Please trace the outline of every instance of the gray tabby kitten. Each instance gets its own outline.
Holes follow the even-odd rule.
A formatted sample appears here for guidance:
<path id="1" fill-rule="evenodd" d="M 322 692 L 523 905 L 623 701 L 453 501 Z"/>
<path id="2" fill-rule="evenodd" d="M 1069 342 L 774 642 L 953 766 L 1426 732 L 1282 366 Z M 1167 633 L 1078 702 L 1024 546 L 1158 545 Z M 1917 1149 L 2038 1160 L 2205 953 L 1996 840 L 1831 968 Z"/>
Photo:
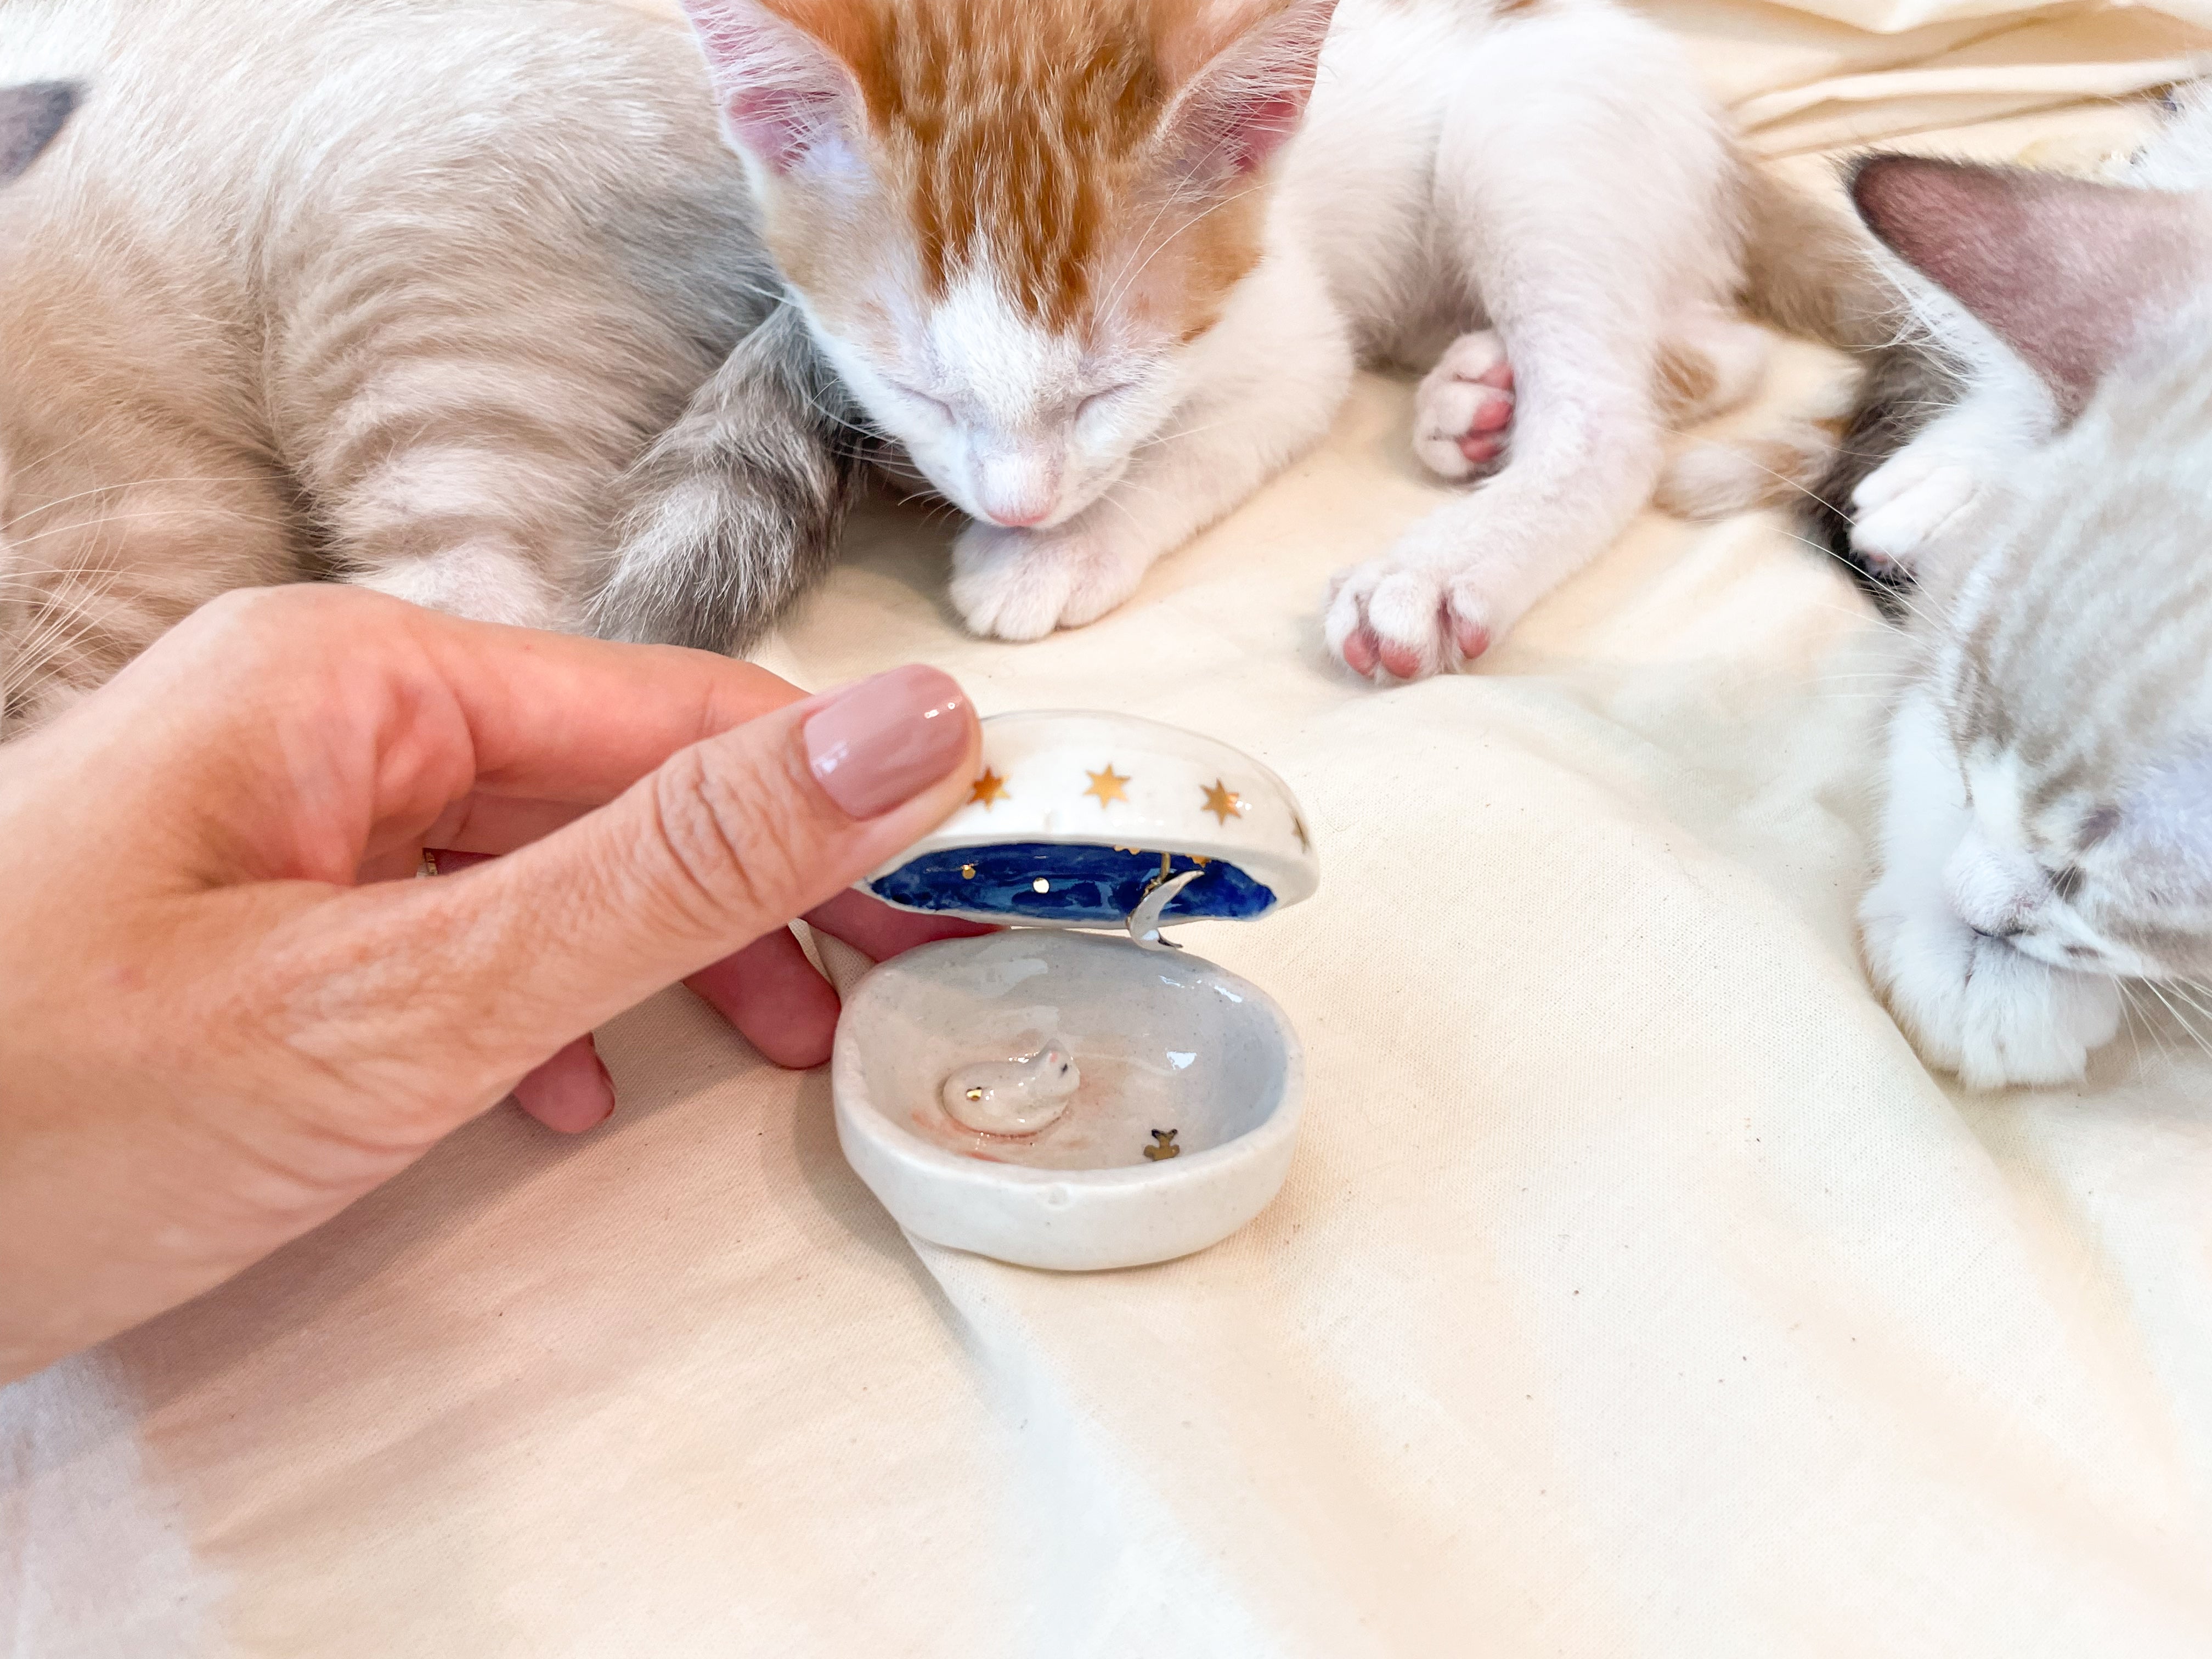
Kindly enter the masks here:
<path id="1" fill-rule="evenodd" d="M 1856 489 L 1859 538 L 1917 576 L 1912 665 L 1892 720 L 1880 872 L 1860 908 L 1866 957 L 1893 1012 L 1928 1057 L 1978 1085 L 2078 1080 L 2091 1053 L 2114 1036 L 2130 986 L 2191 1020 L 2212 969 L 2212 97 L 2199 88 L 2123 185 L 1893 156 L 1867 163 L 1853 179 L 1853 198 L 1868 225 L 1917 279 L 1911 297 L 1929 337 L 1959 365 L 1964 392 Z"/>
<path id="2" fill-rule="evenodd" d="M 2212 983 L 2212 86 L 2199 84 L 2173 100 L 2174 118 L 2113 184 L 1893 155 L 1863 162 L 1850 181 L 1853 204 L 1891 255 L 1901 295 L 1897 344 L 1875 355 L 1848 422 L 1802 426 L 1762 445 L 1693 449 L 1669 477 L 1670 502 L 1703 517 L 1811 488 L 1819 528 L 1875 584 L 1919 590 L 1909 606 L 1912 660 L 1892 717 L 1879 872 L 1860 911 L 1866 960 L 1899 1020 L 1928 1058 L 1978 1086 L 2077 1081 L 2132 997 L 2163 1006 L 2195 1031 Z"/>
<path id="3" fill-rule="evenodd" d="M 30 726 L 100 682 L 185 613 L 227 588 L 328 574 L 472 617 L 539 627 L 591 621 L 605 633 L 723 647 L 744 645 L 829 558 L 856 474 L 842 410 L 759 247 L 741 167 L 721 143 L 701 58 L 679 17 L 666 10 L 562 0 L 0 0 L 0 82 L 75 83 L 80 107 L 40 165 L 0 198 L 0 733 Z M 12 96 L 3 155 L 21 167 L 64 97 L 52 89 Z M 678 592 L 662 576 L 672 546 L 712 544 L 718 592 Z"/>

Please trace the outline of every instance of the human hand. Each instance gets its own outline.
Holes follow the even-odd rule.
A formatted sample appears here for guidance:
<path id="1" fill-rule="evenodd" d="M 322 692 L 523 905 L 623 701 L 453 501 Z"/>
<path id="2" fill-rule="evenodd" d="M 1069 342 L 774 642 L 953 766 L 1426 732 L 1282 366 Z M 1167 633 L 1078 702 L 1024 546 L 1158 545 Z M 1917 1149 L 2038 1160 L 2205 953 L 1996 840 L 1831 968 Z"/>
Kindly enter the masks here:
<path id="1" fill-rule="evenodd" d="M 0 1382 L 112 1334 L 217 1284 L 386 1180 L 534 1072 L 530 1104 L 556 1127 L 596 1122 L 612 1099 L 583 1038 L 597 1024 L 684 978 L 784 1064 L 824 1059 L 836 1003 L 783 925 L 805 914 L 878 957 L 946 931 L 848 894 L 850 883 L 924 834 L 957 805 L 979 750 L 975 718 L 953 681 L 910 667 L 811 700 L 763 670 L 702 653 L 620 645 L 468 623 L 345 586 L 303 586 L 229 595 L 186 621 L 99 694 L 0 754 L 0 839 L 10 858 L 0 890 Z M 508 855 L 436 880 L 408 880 L 425 846 Z"/>

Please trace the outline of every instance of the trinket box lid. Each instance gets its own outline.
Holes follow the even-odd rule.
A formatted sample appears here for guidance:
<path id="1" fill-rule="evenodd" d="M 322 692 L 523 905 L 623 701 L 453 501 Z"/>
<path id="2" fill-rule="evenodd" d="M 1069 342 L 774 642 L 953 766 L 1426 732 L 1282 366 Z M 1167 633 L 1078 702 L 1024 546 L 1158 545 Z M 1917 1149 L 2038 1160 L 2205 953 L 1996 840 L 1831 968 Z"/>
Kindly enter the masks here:
<path id="1" fill-rule="evenodd" d="M 1139 717 L 1097 713 L 1037 712 L 998 715 L 983 720 L 982 765 L 966 803 L 930 836 L 866 879 L 866 890 L 898 908 L 1002 924 L 1121 928 L 1149 898 L 1158 897 L 1154 923 L 1255 919 L 1310 896 L 1318 885 L 1319 865 L 1303 814 L 1285 783 L 1265 765 L 1212 738 Z"/>

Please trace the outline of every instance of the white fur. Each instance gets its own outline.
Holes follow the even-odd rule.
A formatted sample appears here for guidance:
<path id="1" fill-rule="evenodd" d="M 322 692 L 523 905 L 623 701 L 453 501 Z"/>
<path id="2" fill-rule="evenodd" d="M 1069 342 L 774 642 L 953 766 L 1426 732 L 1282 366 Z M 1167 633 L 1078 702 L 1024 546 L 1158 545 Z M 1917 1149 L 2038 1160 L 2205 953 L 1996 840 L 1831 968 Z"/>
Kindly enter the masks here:
<path id="1" fill-rule="evenodd" d="M 1910 298 L 1918 326 L 1946 343 L 1966 370 L 1966 391 L 1958 401 L 1855 488 L 1850 499 L 1852 549 L 1871 565 L 1917 572 L 1931 552 L 1960 538 L 1990 507 L 1987 476 L 2051 434 L 2059 423 L 2059 411 L 2047 386 L 1982 325 L 1951 299 L 1899 267 L 1896 280 Z"/>
<path id="2" fill-rule="evenodd" d="M 1320 273 L 1285 235 L 1276 251 L 1232 295 L 1222 321 L 1182 355 L 1171 378 L 1158 374 L 1131 397 L 1135 414 L 1094 447 L 1079 428 L 1071 447 L 1095 488 L 1068 489 L 1048 526 L 1030 531 L 978 522 L 962 533 L 954 548 L 952 598 L 970 627 L 1000 637 L 1025 640 L 1095 620 L 1127 599 L 1153 562 L 1221 516 L 1322 435 L 1349 386 L 1354 356 L 1341 318 L 1329 304 Z M 1165 423 L 1146 430 L 1146 404 L 1166 404 Z M 1256 337 L 1268 341 L 1264 354 L 1248 349 Z"/>
<path id="3" fill-rule="evenodd" d="M 1337 583 L 1326 622 L 1331 648 L 1404 678 L 1447 667 L 1503 635 L 1534 603 L 1607 544 L 1652 494 L 1662 446 L 1653 372 L 1662 341 L 1720 343 L 1722 378 L 1740 394 L 1758 374 L 1759 339 L 1725 317 L 1741 272 L 1733 161 L 1717 117 L 1676 42 L 1613 0 L 1551 0 L 1503 16 L 1472 0 L 1341 0 L 1302 128 L 1275 159 L 1263 263 L 1239 285 L 1216 325 L 1185 347 L 1105 310 L 1101 337 L 1079 346 L 1042 331 L 981 282 L 958 285 L 938 304 L 924 301 L 897 249 L 886 249 L 869 297 L 891 329 L 848 335 L 810 310 L 818 342 L 870 412 L 939 492 L 977 520 L 955 547 L 954 602 L 978 632 L 1025 639 L 1091 620 L 1127 599 L 1151 563 L 1231 509 L 1327 430 L 1358 358 L 1430 368 L 1453 341 L 1454 361 L 1504 351 L 1517 379 L 1509 447 L 1500 465 L 1469 464 L 1453 437 L 1492 397 L 1449 370 L 1421 394 L 1419 453 L 1443 477 L 1488 479 Z M 748 0 L 689 0 L 720 70 L 731 133 L 764 175 L 815 168 L 814 187 L 832 186 L 835 164 L 795 149 L 839 98 L 834 81 L 787 64 L 788 34 Z M 1327 0 L 1295 0 L 1185 93 L 1182 106 L 1263 82 L 1328 15 Z M 806 111 L 762 123 L 754 76 L 805 88 Z"/>
<path id="4" fill-rule="evenodd" d="M 1468 439 L 1493 433 L 1502 442 L 1516 400 L 1513 392 L 1493 383 L 1509 362 L 1504 342 L 1495 331 L 1482 330 L 1462 336 L 1450 345 L 1418 388 L 1415 398 L 1414 448 L 1417 457 L 1438 476 L 1460 483 L 1493 468 L 1497 462 L 1472 459 L 1462 447 Z"/>
<path id="5" fill-rule="evenodd" d="M 1896 1017 L 1929 1060 L 1959 1073 L 1972 1087 L 2078 1081 L 2090 1054 L 2117 1031 L 2121 1005 L 2115 981 L 2052 966 L 2027 955 L 2008 939 L 1979 933 L 1963 918 L 1954 895 L 1960 886 L 2014 891 L 2012 873 L 1979 835 L 1942 714 L 1928 695 L 1917 690 L 1904 697 L 1892 721 L 1882 831 L 1882 872 L 1863 899 L 1859 913 L 1869 966 Z M 2017 903 L 2014 899 L 1989 907 L 2000 912 Z"/>

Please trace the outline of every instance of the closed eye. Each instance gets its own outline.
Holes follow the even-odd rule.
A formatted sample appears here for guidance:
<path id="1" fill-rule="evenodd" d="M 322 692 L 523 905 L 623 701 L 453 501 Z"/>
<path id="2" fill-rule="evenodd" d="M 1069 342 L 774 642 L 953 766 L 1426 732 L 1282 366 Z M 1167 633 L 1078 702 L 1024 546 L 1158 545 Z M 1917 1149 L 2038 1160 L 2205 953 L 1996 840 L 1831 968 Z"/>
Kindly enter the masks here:
<path id="1" fill-rule="evenodd" d="M 915 388 L 894 381 L 889 383 L 893 390 L 910 400 L 930 407 L 948 421 L 955 419 L 953 409 L 945 400 Z"/>
<path id="2" fill-rule="evenodd" d="M 1126 382 L 1100 390 L 1085 398 L 1076 409 L 1076 417 L 1079 418 L 1122 396 L 1134 388 L 1135 382 Z"/>

